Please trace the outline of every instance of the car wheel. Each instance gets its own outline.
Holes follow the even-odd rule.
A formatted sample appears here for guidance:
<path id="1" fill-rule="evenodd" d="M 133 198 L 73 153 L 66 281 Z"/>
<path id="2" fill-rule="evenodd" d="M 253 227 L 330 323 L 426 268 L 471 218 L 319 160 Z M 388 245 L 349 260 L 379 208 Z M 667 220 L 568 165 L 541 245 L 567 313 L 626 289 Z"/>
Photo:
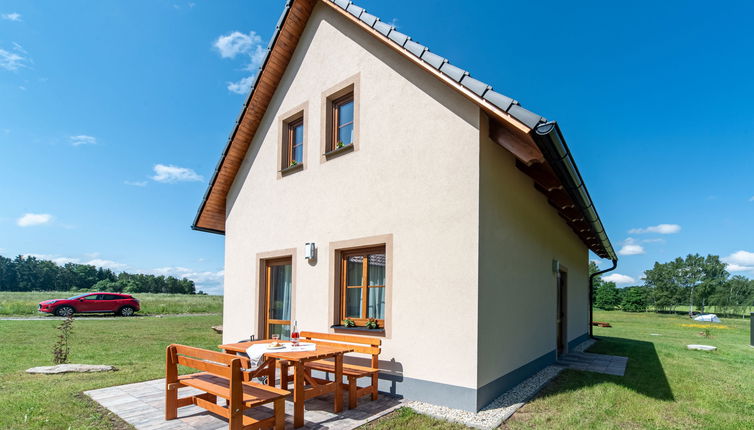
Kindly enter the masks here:
<path id="1" fill-rule="evenodd" d="M 72 307 L 68 306 L 61 306 L 54 311 L 57 316 L 66 317 L 73 315 L 75 311 Z"/>
<path id="2" fill-rule="evenodd" d="M 134 308 L 133 308 L 129 306 L 125 306 L 120 309 L 118 313 L 119 315 L 124 317 L 133 316 L 134 314 Z"/>

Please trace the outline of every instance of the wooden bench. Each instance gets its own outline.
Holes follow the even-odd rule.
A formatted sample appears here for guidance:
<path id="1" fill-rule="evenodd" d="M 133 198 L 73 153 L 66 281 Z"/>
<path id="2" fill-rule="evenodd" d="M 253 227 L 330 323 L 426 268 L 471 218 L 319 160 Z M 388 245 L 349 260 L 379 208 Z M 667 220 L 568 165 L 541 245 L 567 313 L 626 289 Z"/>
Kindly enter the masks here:
<path id="1" fill-rule="evenodd" d="M 347 377 L 348 383 L 343 385 L 348 391 L 348 408 L 352 409 L 357 407 L 358 398 L 371 393 L 372 400 L 378 400 L 378 378 L 379 374 L 378 359 L 380 352 L 381 340 L 376 338 L 350 335 L 310 332 L 300 332 L 302 341 L 310 341 L 318 344 L 338 346 L 348 345 L 357 353 L 371 355 L 371 367 L 343 363 L 343 375 Z M 326 359 L 304 363 L 307 371 L 316 370 L 331 373 L 335 372 L 335 363 Z M 357 382 L 359 378 L 371 378 L 370 386 L 358 387 Z M 287 369 L 282 369 L 283 380 L 287 380 Z M 286 388 L 286 384 L 282 384 L 282 388 Z"/>
<path id="2" fill-rule="evenodd" d="M 185 406 L 196 405 L 228 419 L 230 430 L 252 430 L 265 428 L 284 429 L 285 423 L 285 397 L 291 393 L 285 390 L 252 382 L 252 378 L 270 371 L 266 369 L 257 369 L 252 372 L 245 371 L 251 366 L 248 358 L 181 345 L 173 344 L 168 347 L 166 353 L 166 389 L 165 420 L 177 419 L 177 408 Z M 272 402 L 275 414 L 267 419 L 259 420 L 243 415 L 244 410 Z M 178 399 L 178 388 L 191 387 L 201 390 L 203 394 Z M 178 376 L 178 365 L 186 366 L 203 372 Z M 218 397 L 226 400 L 226 407 L 216 403 Z"/>

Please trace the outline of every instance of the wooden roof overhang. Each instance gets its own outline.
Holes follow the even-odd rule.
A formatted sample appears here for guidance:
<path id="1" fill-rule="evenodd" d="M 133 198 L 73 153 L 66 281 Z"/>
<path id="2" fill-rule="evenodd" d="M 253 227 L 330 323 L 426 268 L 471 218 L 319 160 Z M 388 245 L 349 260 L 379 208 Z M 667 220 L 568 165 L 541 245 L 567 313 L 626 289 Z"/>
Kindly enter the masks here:
<path id="1" fill-rule="evenodd" d="M 516 167 L 533 180 L 535 189 L 544 194 L 550 204 L 589 249 L 602 258 L 618 260 L 577 171 L 575 181 L 568 172 L 575 170 L 575 164 L 562 139 L 559 150 L 554 149 L 539 131 L 543 128 L 553 129 L 562 137 L 556 124 L 536 116 L 534 121 L 529 120 L 533 114 L 523 109 L 514 101 L 512 106 L 526 114 L 515 116 L 505 110 L 451 77 L 385 36 L 351 11 L 347 11 L 345 5 L 353 5 L 342 0 L 289 0 L 278 24 L 276 34 L 270 43 L 268 56 L 259 71 L 256 82 L 242 111 L 198 212 L 192 229 L 224 234 L 226 211 L 225 203 L 227 195 L 264 114 L 290 60 L 316 3 L 320 1 L 444 83 L 478 105 L 490 118 L 489 135 L 492 140 L 512 153 L 517 158 Z M 565 169 L 560 166 L 564 159 L 573 164 L 573 169 Z M 551 156 L 563 151 L 564 146 L 567 157 Z"/>

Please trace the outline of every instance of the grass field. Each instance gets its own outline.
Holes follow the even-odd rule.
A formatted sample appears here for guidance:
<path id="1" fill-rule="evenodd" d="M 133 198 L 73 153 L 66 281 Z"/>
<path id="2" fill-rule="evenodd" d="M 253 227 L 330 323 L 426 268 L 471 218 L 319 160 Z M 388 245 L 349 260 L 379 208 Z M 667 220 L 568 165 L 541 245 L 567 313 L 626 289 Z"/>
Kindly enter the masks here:
<path id="1" fill-rule="evenodd" d="M 595 328 L 595 333 L 601 340 L 591 348 L 590 352 L 629 356 L 626 375 L 621 377 L 569 370 L 563 372 L 532 401 L 517 412 L 502 428 L 510 429 L 754 429 L 754 348 L 749 347 L 749 320 L 723 319 L 726 329 L 712 329 L 712 338 L 701 336 L 702 328 L 682 326 L 693 323 L 685 316 L 595 311 L 594 320 L 610 322 L 614 328 Z M 368 430 L 383 430 L 403 428 L 430 429 L 461 429 L 465 427 L 440 421 L 405 410 L 400 410 L 391 415 L 371 424 Z M 716 352 L 688 351 L 685 346 L 692 343 L 713 345 L 719 348 Z"/>
<path id="2" fill-rule="evenodd" d="M 595 333 L 601 340 L 589 351 L 630 357 L 626 377 L 621 377 L 568 370 L 560 374 L 531 402 L 518 411 L 503 427 L 509 429 L 752 429 L 754 425 L 754 350 L 749 345 L 748 320 L 724 319 L 724 328 L 712 329 L 712 338 L 701 336 L 702 328 L 684 326 L 693 323 L 683 316 L 597 311 L 594 319 L 610 322 L 614 328 L 595 328 Z M 153 318 L 116 318 L 103 320 L 77 319 L 74 324 L 71 362 L 115 365 L 120 371 L 110 373 L 66 375 L 26 375 L 25 368 L 51 364 L 51 348 L 55 340 L 57 320 L 25 321 L 0 321 L 0 429 L 119 429 L 122 423 L 81 395 L 81 391 L 164 377 L 164 346 L 174 342 L 209 348 L 215 348 L 221 339 L 209 327 L 222 321 L 220 315 Z M 465 427 L 417 414 L 407 409 L 402 409 L 367 426 L 366 430 L 417 429 L 457 430 Z M 687 351 L 684 346 L 691 343 L 711 344 L 720 348 L 717 352 Z"/>
<path id="3" fill-rule="evenodd" d="M 112 386 L 164 377 L 164 361 L 165 347 L 171 343 L 182 343 L 199 347 L 215 349 L 222 339 L 210 327 L 221 322 L 220 315 L 153 318 L 115 318 L 107 320 L 75 319 L 71 347 L 70 362 L 75 363 L 115 365 L 119 370 L 115 372 L 83 374 L 45 375 L 29 375 L 24 372 L 27 368 L 52 364 L 52 347 L 60 321 L 0 321 L 0 429 L 103 429 L 122 428 L 122 423 L 79 393 L 87 390 Z"/>
<path id="4" fill-rule="evenodd" d="M 141 314 L 169 314 L 192 313 L 222 313 L 222 296 L 168 294 L 148 294 L 136 293 L 132 295 L 141 301 Z M 36 311 L 39 302 L 50 299 L 71 297 L 81 293 L 69 292 L 0 292 L 0 316 L 20 316 L 43 315 Z"/>

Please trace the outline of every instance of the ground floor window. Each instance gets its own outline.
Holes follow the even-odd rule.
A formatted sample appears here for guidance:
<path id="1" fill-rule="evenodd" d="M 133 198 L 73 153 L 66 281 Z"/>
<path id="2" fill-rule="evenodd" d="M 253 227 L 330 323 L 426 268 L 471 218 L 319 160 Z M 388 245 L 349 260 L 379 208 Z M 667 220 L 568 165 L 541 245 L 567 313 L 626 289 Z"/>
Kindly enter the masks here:
<path id="1" fill-rule="evenodd" d="M 341 295 L 340 312 L 341 320 L 350 319 L 354 321 L 357 326 L 365 326 L 370 319 L 375 319 L 380 327 L 384 327 L 385 309 L 386 261 L 385 246 L 355 250 L 341 253 Z"/>

